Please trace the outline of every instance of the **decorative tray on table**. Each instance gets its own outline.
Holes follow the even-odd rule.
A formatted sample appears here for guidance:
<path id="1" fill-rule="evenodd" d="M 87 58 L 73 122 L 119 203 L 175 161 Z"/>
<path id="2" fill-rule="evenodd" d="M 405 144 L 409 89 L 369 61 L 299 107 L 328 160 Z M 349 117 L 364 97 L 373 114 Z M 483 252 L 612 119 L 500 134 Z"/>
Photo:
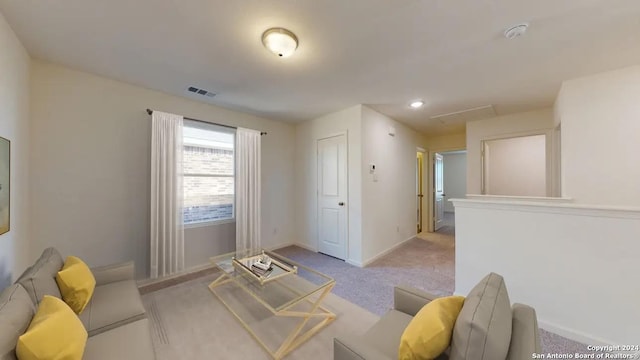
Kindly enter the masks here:
<path id="1" fill-rule="evenodd" d="M 234 257 L 232 261 L 236 268 L 259 281 L 261 285 L 288 275 L 297 273 L 297 267 L 292 265 L 287 264 L 269 256 L 263 250 L 262 254 L 242 258 L 238 259 Z"/>

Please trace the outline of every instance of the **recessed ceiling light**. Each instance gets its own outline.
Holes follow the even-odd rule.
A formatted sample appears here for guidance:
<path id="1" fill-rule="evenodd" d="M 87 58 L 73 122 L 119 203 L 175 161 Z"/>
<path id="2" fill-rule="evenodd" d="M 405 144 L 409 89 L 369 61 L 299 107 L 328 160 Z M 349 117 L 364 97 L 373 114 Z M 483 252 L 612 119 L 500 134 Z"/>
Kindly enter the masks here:
<path id="1" fill-rule="evenodd" d="M 422 100 L 416 100 L 412 102 L 408 105 L 413 109 L 418 109 L 424 106 L 425 102 Z"/>
<path id="2" fill-rule="evenodd" d="M 272 28 L 265 31 L 262 36 L 262 42 L 267 49 L 279 57 L 287 57 L 293 54 L 297 48 L 298 44 L 298 40 L 294 33 L 284 28 Z"/>
<path id="3" fill-rule="evenodd" d="M 511 40 L 521 36 L 524 35 L 528 28 L 529 24 L 527 23 L 522 23 L 511 27 L 505 30 L 504 35 L 507 39 Z"/>

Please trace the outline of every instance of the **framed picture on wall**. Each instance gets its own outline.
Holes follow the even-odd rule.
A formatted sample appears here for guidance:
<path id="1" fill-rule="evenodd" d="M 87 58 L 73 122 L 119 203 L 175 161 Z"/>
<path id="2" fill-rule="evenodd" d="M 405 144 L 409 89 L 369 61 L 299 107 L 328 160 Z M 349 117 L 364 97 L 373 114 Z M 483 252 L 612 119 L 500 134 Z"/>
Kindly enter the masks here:
<path id="1" fill-rule="evenodd" d="M 10 227 L 10 141 L 0 136 L 0 235 L 9 231 Z"/>

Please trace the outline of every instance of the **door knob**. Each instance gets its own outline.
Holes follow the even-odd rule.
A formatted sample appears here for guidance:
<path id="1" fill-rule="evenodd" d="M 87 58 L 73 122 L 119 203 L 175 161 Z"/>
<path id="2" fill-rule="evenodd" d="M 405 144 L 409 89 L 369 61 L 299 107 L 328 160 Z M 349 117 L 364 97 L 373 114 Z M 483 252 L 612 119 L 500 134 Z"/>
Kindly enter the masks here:
<path id="1" fill-rule="evenodd" d="M 338 205 L 340 206 L 344 206 L 344 202 L 339 202 Z"/>

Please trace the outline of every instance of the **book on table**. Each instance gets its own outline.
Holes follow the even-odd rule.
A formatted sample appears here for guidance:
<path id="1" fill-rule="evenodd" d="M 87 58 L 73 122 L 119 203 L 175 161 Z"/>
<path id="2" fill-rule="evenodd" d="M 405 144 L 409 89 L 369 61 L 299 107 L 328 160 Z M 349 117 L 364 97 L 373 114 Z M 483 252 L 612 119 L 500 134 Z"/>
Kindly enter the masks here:
<path id="1" fill-rule="evenodd" d="M 264 277 L 268 277 L 271 273 L 273 270 L 272 266 L 267 269 L 266 270 L 253 264 L 251 267 L 252 272 L 253 272 L 257 275 Z"/>

